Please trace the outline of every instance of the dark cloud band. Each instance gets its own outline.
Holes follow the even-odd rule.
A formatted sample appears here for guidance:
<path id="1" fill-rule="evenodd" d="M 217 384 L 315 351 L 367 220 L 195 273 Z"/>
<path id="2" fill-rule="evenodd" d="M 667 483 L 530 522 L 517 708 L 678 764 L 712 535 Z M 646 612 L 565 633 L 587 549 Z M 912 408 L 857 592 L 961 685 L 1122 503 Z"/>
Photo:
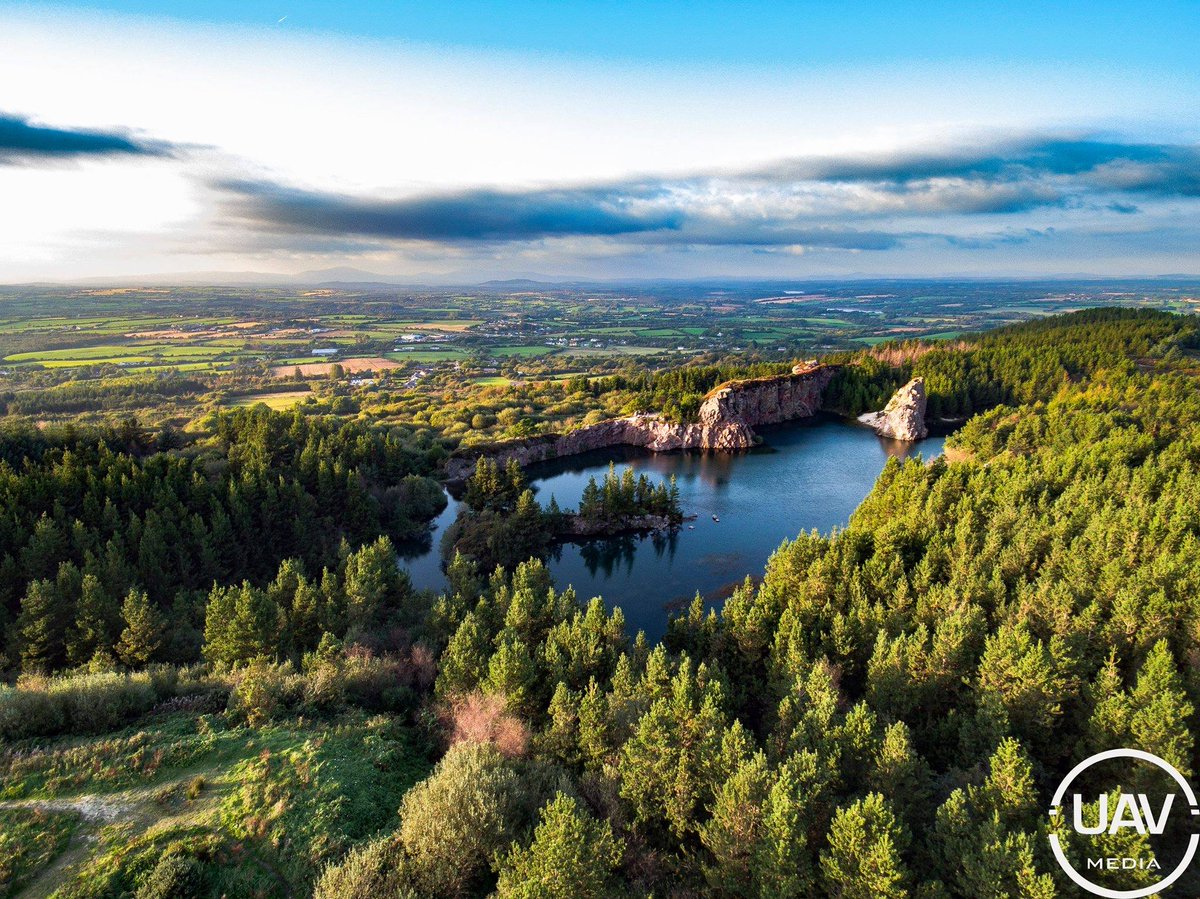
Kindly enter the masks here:
<path id="1" fill-rule="evenodd" d="M 389 201 L 305 191 L 266 181 L 221 181 L 214 185 L 227 198 L 226 211 L 252 225 L 294 232 L 412 240 L 451 241 L 523 240 L 567 236 L 614 236 L 680 228 L 681 218 L 676 212 L 637 211 L 631 198 L 616 191 L 571 189 L 519 193 L 481 190 Z"/>
<path id="2" fill-rule="evenodd" d="M 171 146 L 165 143 L 138 139 L 125 132 L 85 129 L 55 128 L 34 124 L 24 117 L 0 113 L 0 164 L 35 164 L 39 162 L 91 157 L 130 156 L 160 156 L 171 155 Z"/>
<path id="3" fill-rule="evenodd" d="M 223 180 L 212 182 L 227 222 L 275 237 L 281 245 L 315 237 L 336 241 L 420 241 L 451 244 L 526 242 L 552 238 L 614 238 L 648 247 L 668 246 L 888 250 L 916 239 L 940 237 L 913 222 L 934 220 L 953 233 L 965 222 L 991 222 L 985 233 L 1011 236 L 986 238 L 988 246 L 1009 241 L 1013 233 L 995 222 L 1049 207 L 1077 214 L 1135 216 L 1140 202 L 1173 198 L 1200 198 L 1200 149 L 1192 146 L 1042 137 L 950 152 L 843 159 L 797 159 L 742 172 L 710 172 L 675 178 L 642 178 L 599 185 L 513 191 L 481 189 L 389 200 L 310 191 L 266 180 Z M 969 236 L 940 235 L 951 242 L 977 240 Z M 1027 230 L 1014 239 L 1029 240 Z"/>
<path id="4" fill-rule="evenodd" d="M 996 183 L 1037 180 L 1055 176 L 1081 179 L 1084 184 L 1097 188 L 1200 197 L 1200 148 L 1187 145 L 1131 143 L 1086 139 L 1039 137 L 942 152 L 883 155 L 855 159 L 789 160 L 754 171 L 752 176 L 769 181 L 788 180 L 905 185 L 937 179 L 960 179 L 973 182 Z"/>

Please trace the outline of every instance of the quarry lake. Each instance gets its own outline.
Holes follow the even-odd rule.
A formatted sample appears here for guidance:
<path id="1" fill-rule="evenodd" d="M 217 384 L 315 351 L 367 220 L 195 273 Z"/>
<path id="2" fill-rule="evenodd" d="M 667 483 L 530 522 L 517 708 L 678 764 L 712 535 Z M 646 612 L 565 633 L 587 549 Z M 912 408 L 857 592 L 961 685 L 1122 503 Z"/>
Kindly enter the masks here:
<path id="1" fill-rule="evenodd" d="M 581 600 L 602 595 L 609 606 L 621 606 L 631 634 L 643 629 L 652 642 L 663 636 L 669 612 L 685 607 L 698 591 L 711 602 L 719 602 L 748 574 L 760 577 L 769 556 L 784 540 L 814 528 L 825 534 L 843 525 L 870 490 L 888 458 L 921 455 L 926 461 L 941 453 L 944 438 L 936 435 L 913 445 L 881 438 L 868 428 L 831 417 L 818 417 L 794 423 L 758 428 L 764 443 L 749 452 L 730 454 L 678 452 L 656 454 L 624 446 L 532 465 L 527 472 L 543 506 L 554 496 L 562 508 L 577 507 L 589 476 L 601 481 L 611 462 L 659 480 L 676 476 L 684 513 L 695 518 L 670 535 L 629 536 L 559 546 L 547 561 L 557 588 L 573 585 Z M 442 534 L 456 516 L 460 504 L 454 499 L 435 522 L 431 545 L 401 551 L 400 560 L 417 587 L 441 590 L 445 585 L 439 548 Z"/>

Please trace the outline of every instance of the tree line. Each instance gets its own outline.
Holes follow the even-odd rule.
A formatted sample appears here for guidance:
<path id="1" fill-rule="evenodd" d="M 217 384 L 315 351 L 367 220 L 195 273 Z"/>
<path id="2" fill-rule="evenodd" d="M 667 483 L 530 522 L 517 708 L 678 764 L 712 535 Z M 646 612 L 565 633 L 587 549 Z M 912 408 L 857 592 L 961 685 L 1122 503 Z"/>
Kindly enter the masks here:
<path id="1" fill-rule="evenodd" d="M 209 439 L 168 449 L 131 421 L 105 429 L 7 427 L 0 430 L 0 596 L 6 664 L 46 672 L 87 663 L 96 652 L 121 656 L 120 635 L 149 616 L 168 622 L 152 657 L 182 662 L 198 657 L 206 594 L 213 584 L 267 583 L 283 559 L 293 558 L 310 570 L 336 565 L 345 554 L 344 545 L 360 546 L 383 534 L 404 537 L 420 532 L 445 503 L 440 486 L 427 476 L 436 472 L 446 450 L 437 442 L 341 420 L 280 413 L 259 407 L 214 415 Z"/>

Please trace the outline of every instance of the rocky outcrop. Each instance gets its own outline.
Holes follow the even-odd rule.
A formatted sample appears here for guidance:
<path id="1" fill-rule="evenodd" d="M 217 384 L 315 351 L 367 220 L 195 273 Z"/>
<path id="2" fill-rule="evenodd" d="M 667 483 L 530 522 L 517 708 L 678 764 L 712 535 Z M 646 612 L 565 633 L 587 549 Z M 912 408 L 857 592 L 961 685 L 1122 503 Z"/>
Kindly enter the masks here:
<path id="1" fill-rule="evenodd" d="M 452 458 L 448 464 L 447 476 L 450 481 L 463 481 L 473 471 L 477 458 L 483 454 L 503 463 L 512 458 L 523 466 L 536 462 L 618 445 L 640 446 L 656 452 L 683 449 L 734 451 L 752 447 L 756 441 L 754 426 L 778 423 L 813 415 L 820 407 L 821 395 L 833 375 L 833 368 L 813 363 L 796 366 L 791 374 L 729 382 L 714 389 L 703 400 L 695 423 L 675 424 L 655 414 L 641 414 L 582 427 L 567 433 L 506 442 L 486 447 L 471 447 Z"/>
<path id="2" fill-rule="evenodd" d="M 576 514 L 569 516 L 565 526 L 559 537 L 563 541 L 594 539 L 600 537 L 609 537 L 632 533 L 639 534 L 658 532 L 667 532 L 680 526 L 665 515 L 643 515 L 633 516 L 617 521 L 593 521 Z"/>
<path id="3" fill-rule="evenodd" d="M 869 413 L 859 416 L 859 420 L 873 428 L 882 436 L 905 441 L 915 441 L 925 438 L 928 434 L 925 417 L 927 403 L 923 378 L 918 377 L 912 380 L 897 391 L 882 411 Z"/>

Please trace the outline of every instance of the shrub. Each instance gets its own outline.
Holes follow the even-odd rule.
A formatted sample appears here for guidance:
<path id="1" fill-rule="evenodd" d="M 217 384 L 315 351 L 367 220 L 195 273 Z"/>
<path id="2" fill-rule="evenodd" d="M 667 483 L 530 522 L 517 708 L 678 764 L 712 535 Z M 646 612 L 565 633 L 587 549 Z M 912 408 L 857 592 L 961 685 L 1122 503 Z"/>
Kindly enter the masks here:
<path id="1" fill-rule="evenodd" d="M 64 707 L 42 687 L 23 684 L 16 688 L 0 685 L 0 739 L 10 741 L 32 736 L 45 736 L 59 733 L 66 728 L 66 715 Z"/>
<path id="2" fill-rule="evenodd" d="M 309 654 L 305 661 L 304 702 L 315 711 L 328 712 L 350 705 L 370 710 L 397 713 L 411 712 L 418 704 L 418 694 L 429 690 L 436 675 L 436 664 L 430 651 L 419 643 L 405 652 L 376 655 L 364 647 L 356 645 L 349 648 L 343 656 L 342 652 Z"/>
<path id="3" fill-rule="evenodd" d="M 201 775 L 197 775 L 189 780 L 186 790 L 186 795 L 188 799 L 193 801 L 199 797 L 206 784 L 205 778 Z"/>
<path id="4" fill-rule="evenodd" d="M 388 835 L 351 850 L 342 861 L 325 869 L 317 884 L 313 899 L 402 899 L 417 899 L 420 895 L 412 885 L 411 866 L 394 835 Z"/>
<path id="5" fill-rule="evenodd" d="M 163 856 L 138 888 L 135 894 L 136 899 L 186 899 L 200 894 L 204 881 L 201 863 L 194 858 L 178 853 L 174 853 Z"/>
<path id="6" fill-rule="evenodd" d="M 14 688 L 0 685 L 0 739 L 8 741 L 70 733 L 82 734 L 101 733 L 114 729 L 170 700 L 181 699 L 209 704 L 210 698 L 222 696 L 227 688 L 223 682 L 209 678 L 201 669 L 160 665 L 134 673 L 87 671 L 53 677 L 23 674 Z"/>
<path id="7" fill-rule="evenodd" d="M 475 692 L 454 698 L 439 711 L 439 718 L 446 733 L 448 742 L 451 747 L 467 742 L 494 745 L 507 758 L 523 757 L 527 752 L 530 738 L 527 726 L 517 717 L 505 711 L 506 706 L 505 697 Z"/>
<path id="8" fill-rule="evenodd" d="M 428 779 L 417 785 L 405 796 L 400 808 L 401 826 L 399 832 L 401 844 L 411 858 L 420 891 L 425 895 L 464 896 L 487 875 L 491 858 L 510 844 L 516 835 L 515 821 L 520 800 L 520 783 L 515 771 L 493 746 L 463 743 L 452 748 Z"/>
<path id="9" fill-rule="evenodd" d="M 49 691 L 63 706 L 69 730 L 78 733 L 99 733 L 112 729 L 122 722 L 148 711 L 158 700 L 151 678 L 145 673 L 133 674 L 90 674 L 53 682 Z"/>
<path id="10" fill-rule="evenodd" d="M 297 705 L 303 695 L 304 679 L 295 674 L 288 663 L 275 664 L 261 659 L 257 659 L 234 673 L 234 685 L 230 695 L 227 711 L 233 719 L 242 721 L 251 726 L 258 726 L 280 715 L 288 708 Z"/>
<path id="11" fill-rule="evenodd" d="M 421 895 L 462 896 L 487 886 L 495 859 L 533 825 L 537 810 L 560 790 L 574 797 L 574 791 L 562 769 L 540 763 L 506 759 L 493 745 L 465 741 L 451 748 L 431 775 L 406 795 L 400 807 L 401 824 L 397 834 L 414 887 Z"/>

